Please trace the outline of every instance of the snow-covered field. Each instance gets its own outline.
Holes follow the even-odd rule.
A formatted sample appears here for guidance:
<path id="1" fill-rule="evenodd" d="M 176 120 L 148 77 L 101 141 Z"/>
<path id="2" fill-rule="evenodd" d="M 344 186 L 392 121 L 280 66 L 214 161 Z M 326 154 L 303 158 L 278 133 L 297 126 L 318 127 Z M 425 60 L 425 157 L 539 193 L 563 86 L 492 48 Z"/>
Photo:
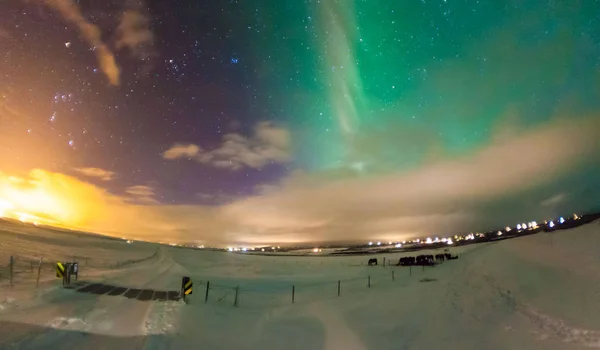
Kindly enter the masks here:
<path id="1" fill-rule="evenodd" d="M 179 290 L 182 275 L 190 276 L 194 282 L 194 291 L 187 301 L 141 301 L 134 298 L 78 292 L 74 289 L 63 289 L 52 268 L 43 270 L 39 288 L 35 288 L 37 272 L 21 269 L 10 287 L 6 278 L 0 277 L 0 349 L 368 349 L 580 349 L 600 346 L 600 228 L 597 222 L 579 228 L 486 244 L 450 249 L 461 258 L 431 268 L 366 266 L 369 256 L 325 256 L 321 257 L 261 256 L 171 248 L 141 243 L 132 244 L 95 237 L 75 236 L 34 227 L 0 226 L 0 260 L 10 255 L 52 261 L 75 256 L 80 262 L 80 280 L 120 287 L 153 291 Z M 395 263 L 400 256 L 420 253 L 377 255 L 381 265 L 383 257 Z M 210 284 L 208 303 L 204 303 L 207 280 Z M 82 265 L 83 258 L 88 258 L 88 266 Z M 292 304 L 292 285 L 295 293 Z M 137 262 L 117 264 L 129 260 Z"/>

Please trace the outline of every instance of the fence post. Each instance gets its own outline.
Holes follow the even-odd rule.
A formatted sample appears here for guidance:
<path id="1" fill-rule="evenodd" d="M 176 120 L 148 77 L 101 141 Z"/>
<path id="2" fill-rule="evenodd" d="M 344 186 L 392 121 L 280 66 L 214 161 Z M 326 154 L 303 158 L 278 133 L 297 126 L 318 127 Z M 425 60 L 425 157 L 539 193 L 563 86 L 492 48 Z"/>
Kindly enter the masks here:
<path id="1" fill-rule="evenodd" d="M 235 289 L 235 291 L 234 306 L 237 307 L 238 305 L 238 297 L 239 287 L 238 285 Z"/>
<path id="2" fill-rule="evenodd" d="M 341 286 L 341 282 L 342 281 L 338 280 L 338 290 L 337 288 L 338 297 L 340 296 Z"/>
<path id="3" fill-rule="evenodd" d="M 39 282 L 41 273 L 42 263 L 43 258 L 40 258 L 38 269 L 38 273 L 36 283 L 36 288 L 40 287 L 39 286 Z"/>
<path id="4" fill-rule="evenodd" d="M 394 281 L 395 280 L 394 271 L 393 269 L 392 271 L 392 280 Z"/>
<path id="5" fill-rule="evenodd" d="M 383 268 L 385 268 L 386 263 L 386 259 L 384 256 L 383 258 Z"/>
<path id="6" fill-rule="evenodd" d="M 295 285 L 293 285 L 292 288 L 292 303 L 294 303 L 295 299 Z"/>
<path id="7" fill-rule="evenodd" d="M 10 284 L 12 287 L 13 281 L 13 270 L 14 260 L 13 256 L 10 256 L 10 267 L 9 272 Z"/>
<path id="8" fill-rule="evenodd" d="M 206 304 L 208 300 L 209 290 L 210 281 L 207 281 L 206 286 L 205 298 L 205 302 Z"/>
<path id="9" fill-rule="evenodd" d="M 372 287 L 371 286 L 371 279 L 369 274 L 368 279 L 368 288 Z"/>

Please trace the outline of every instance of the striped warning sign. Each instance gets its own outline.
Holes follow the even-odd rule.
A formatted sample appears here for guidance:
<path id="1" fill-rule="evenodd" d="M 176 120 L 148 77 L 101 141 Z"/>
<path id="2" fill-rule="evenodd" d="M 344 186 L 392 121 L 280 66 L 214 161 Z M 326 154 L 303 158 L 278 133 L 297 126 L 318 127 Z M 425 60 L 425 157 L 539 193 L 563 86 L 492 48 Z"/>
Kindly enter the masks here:
<path id="1" fill-rule="evenodd" d="M 191 278 L 187 277 L 183 277 L 182 282 L 182 287 L 183 293 L 184 295 L 188 295 L 192 294 L 193 284 Z"/>
<path id="2" fill-rule="evenodd" d="M 64 278 L 65 271 L 65 267 L 61 262 L 57 262 L 56 265 L 56 277 L 59 278 Z"/>

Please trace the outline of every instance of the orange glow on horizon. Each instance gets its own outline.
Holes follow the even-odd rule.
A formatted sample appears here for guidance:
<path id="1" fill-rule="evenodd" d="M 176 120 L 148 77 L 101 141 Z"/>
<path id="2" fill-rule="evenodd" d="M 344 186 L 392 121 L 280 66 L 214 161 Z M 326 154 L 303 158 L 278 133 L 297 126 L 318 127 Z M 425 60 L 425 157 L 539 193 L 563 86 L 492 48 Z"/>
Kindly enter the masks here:
<path id="1" fill-rule="evenodd" d="M 69 228 L 76 228 L 84 224 L 89 214 L 95 210 L 89 207 L 89 203 L 98 203 L 90 201 L 94 196 L 94 191 L 66 176 L 39 170 L 32 170 L 27 177 L 19 177 L 0 173 L 0 217 L 15 219 L 23 222 L 59 226 Z"/>

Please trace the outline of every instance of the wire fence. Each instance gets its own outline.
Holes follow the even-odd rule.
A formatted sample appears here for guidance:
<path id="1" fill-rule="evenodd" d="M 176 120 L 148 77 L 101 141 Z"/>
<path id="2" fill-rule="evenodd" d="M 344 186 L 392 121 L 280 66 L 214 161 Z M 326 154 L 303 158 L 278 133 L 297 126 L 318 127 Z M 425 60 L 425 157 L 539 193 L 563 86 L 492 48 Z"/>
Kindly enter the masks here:
<path id="1" fill-rule="evenodd" d="M 0 281 L 4 281 L 8 280 L 11 285 L 15 279 L 25 280 L 29 277 L 35 278 L 37 273 L 37 284 L 39 284 L 40 275 L 54 274 L 56 271 L 56 262 L 62 262 L 71 261 L 78 262 L 80 267 L 84 268 L 101 269 L 117 269 L 122 268 L 153 259 L 158 255 L 158 249 L 151 255 L 129 260 L 116 261 L 104 258 L 96 258 L 84 256 L 62 256 L 51 259 L 45 258 L 34 258 L 17 254 L 9 256 L 0 256 Z"/>
<path id="2" fill-rule="evenodd" d="M 347 274 L 343 278 L 333 279 L 327 273 L 318 277 L 311 274 L 304 275 L 302 280 L 291 281 L 284 277 L 280 278 L 256 279 L 251 278 L 240 281 L 225 280 L 215 277 L 213 281 L 208 280 L 194 279 L 194 294 L 191 298 L 193 303 L 201 303 L 249 308 L 262 308 L 317 301 L 326 299 L 360 295 L 372 288 L 380 288 L 391 285 L 406 285 L 415 281 L 428 282 L 428 273 L 437 266 L 398 266 L 397 260 L 386 259 L 383 265 L 370 267 L 360 264 L 363 268 Z M 38 286 L 41 273 L 47 277 L 49 273 L 56 275 L 56 261 L 78 261 L 80 268 L 117 269 L 129 266 L 156 258 L 159 253 L 158 249 L 151 255 L 134 259 L 118 261 L 81 256 L 63 257 L 51 260 L 34 258 L 18 255 L 7 257 L 0 256 L 0 281 L 9 279 L 11 286 L 14 280 L 31 282 L 36 280 L 36 272 Z M 476 246 L 458 254 L 459 259 L 496 242 Z M 330 266 L 324 266 L 322 261 L 314 265 L 317 270 L 326 271 Z M 339 270 L 342 275 L 346 269 Z M 345 265 L 350 267 L 355 265 Z"/>
<path id="3" fill-rule="evenodd" d="M 414 265 L 410 266 L 398 266 L 395 261 L 388 260 L 383 270 L 374 266 L 366 275 L 335 280 L 303 282 L 263 282 L 253 283 L 249 281 L 239 284 L 194 280 L 194 290 L 193 303 L 203 303 L 248 308 L 264 308 L 301 303 L 306 303 L 349 296 L 356 296 L 374 288 L 384 288 L 392 285 L 405 286 L 415 281 L 420 282 L 436 281 L 430 277 L 429 272 L 442 263 L 431 266 Z M 495 243 L 488 243 L 460 253 L 456 256 L 462 260 L 469 254 Z M 449 261 L 442 264 L 453 264 Z"/>
<path id="4" fill-rule="evenodd" d="M 277 285 L 271 285 L 247 287 L 242 285 L 235 286 L 207 281 L 195 281 L 195 300 L 210 304 L 217 304 L 248 308 L 261 308 L 279 306 L 287 304 L 304 303 L 356 294 L 371 288 L 378 288 L 393 283 L 403 284 L 407 282 L 400 279 L 412 276 L 414 270 L 414 278 L 423 277 L 431 267 L 422 268 L 394 268 L 387 268 L 386 273 L 380 273 L 358 277 L 341 279 L 335 281 L 304 283 L 284 283 Z"/>

